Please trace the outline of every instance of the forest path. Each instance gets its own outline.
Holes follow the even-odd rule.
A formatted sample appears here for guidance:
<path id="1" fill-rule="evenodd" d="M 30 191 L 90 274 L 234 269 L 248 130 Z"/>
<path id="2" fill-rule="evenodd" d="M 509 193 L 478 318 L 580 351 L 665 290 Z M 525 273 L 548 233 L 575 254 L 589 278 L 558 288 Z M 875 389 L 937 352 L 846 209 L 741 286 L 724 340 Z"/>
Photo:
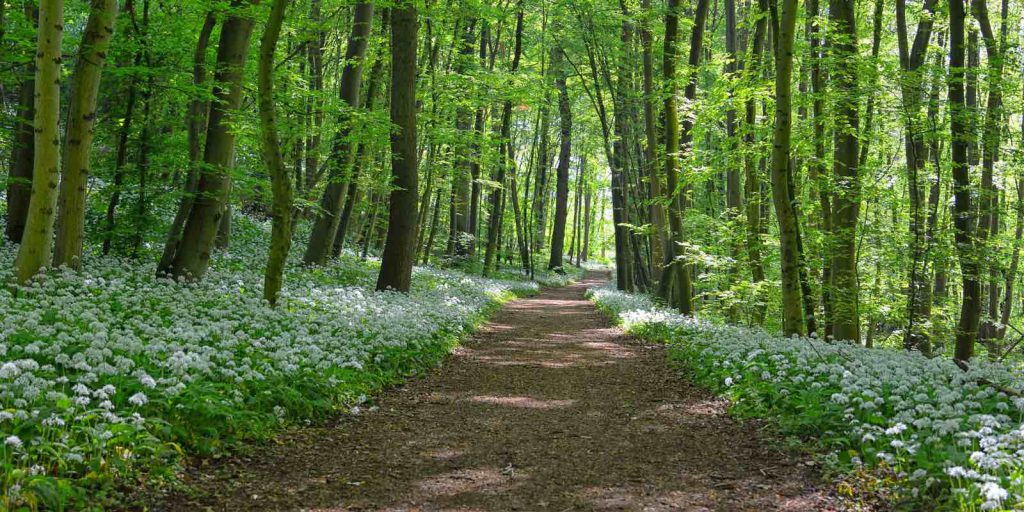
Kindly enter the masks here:
<path id="1" fill-rule="evenodd" d="M 753 422 L 738 422 L 727 416 L 725 403 L 689 383 L 666 364 L 664 348 L 641 344 L 612 326 L 584 297 L 585 288 L 601 283 L 602 276 L 592 272 L 583 282 L 510 302 L 446 362 L 444 367 L 380 397 L 378 409 L 344 417 L 327 426 L 296 429 L 251 453 L 189 469 L 186 479 L 199 493 L 199 497 L 171 496 L 155 510 L 493 511 L 574 510 L 771 510 L 804 511 L 832 509 L 828 496 L 815 486 L 815 474 L 795 458 L 776 449 Z"/>

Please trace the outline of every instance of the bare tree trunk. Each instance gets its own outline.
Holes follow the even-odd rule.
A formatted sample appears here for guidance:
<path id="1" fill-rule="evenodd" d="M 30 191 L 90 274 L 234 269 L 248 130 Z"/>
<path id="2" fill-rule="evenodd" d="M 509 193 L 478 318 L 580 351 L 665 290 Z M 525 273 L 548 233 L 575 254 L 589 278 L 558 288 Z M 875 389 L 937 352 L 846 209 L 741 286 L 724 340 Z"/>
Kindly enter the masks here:
<path id="1" fill-rule="evenodd" d="M 588 185 L 584 198 L 584 214 L 585 218 L 583 240 L 582 248 L 577 260 L 588 261 L 590 252 L 590 240 L 592 224 L 592 193 Z"/>
<path id="2" fill-rule="evenodd" d="M 872 23 L 871 72 L 869 83 L 870 90 L 874 89 L 879 82 L 878 67 L 884 11 L 884 0 L 874 0 L 874 9 Z M 861 131 L 859 165 L 862 169 L 867 165 L 872 139 L 874 135 L 873 128 L 876 95 L 869 94 L 866 102 L 863 127 Z"/>
<path id="3" fill-rule="evenodd" d="M 254 23 L 252 19 L 236 12 L 227 18 L 222 29 L 215 76 L 214 97 L 208 123 L 206 143 L 204 150 L 204 165 L 197 186 L 197 194 L 182 234 L 182 239 L 169 272 L 175 278 L 201 279 L 207 269 L 215 238 L 222 222 L 222 218 L 229 212 L 227 206 L 231 182 L 229 169 L 233 166 L 235 135 L 231 127 L 233 115 L 241 106 L 243 69 L 249 49 L 249 42 Z M 241 5 L 241 0 L 232 3 L 237 7 Z"/>
<path id="4" fill-rule="evenodd" d="M 528 209 L 520 205 L 519 199 L 518 170 L 513 142 L 509 141 L 506 151 L 510 164 L 509 186 L 512 196 L 513 220 L 516 233 L 516 239 L 523 270 L 525 275 L 532 276 L 532 261 L 530 253 L 530 246 L 528 220 L 529 213 Z M 523 189 L 523 205 L 529 205 L 529 191 L 530 173 L 528 169 Z"/>
<path id="5" fill-rule="evenodd" d="M 665 273 L 659 287 L 659 295 L 675 304 L 682 313 L 689 314 L 692 310 L 690 277 L 688 265 L 678 259 L 676 245 L 683 242 L 682 207 L 682 200 L 679 196 L 682 188 L 679 182 L 678 154 L 682 146 L 684 138 L 680 133 L 676 101 L 676 60 L 679 17 L 679 0 L 669 0 L 665 20 L 665 30 L 663 72 L 665 87 L 663 114 L 665 125 L 665 154 L 666 198 L 668 205 L 671 239 L 665 250 Z M 690 63 L 694 65 L 699 56 L 704 23 L 708 7 L 708 0 L 698 0 L 690 48 Z M 687 92 L 691 91 L 690 84 L 694 84 L 693 93 L 695 95 L 695 83 L 692 79 L 687 82 Z"/>
<path id="6" fill-rule="evenodd" d="M 153 100 L 154 80 L 151 75 L 142 96 L 143 106 L 142 126 L 137 156 L 137 162 L 138 178 L 135 209 L 135 232 L 133 238 L 131 256 L 136 259 L 142 249 L 148 204 L 146 193 L 150 163 L 151 141 L 151 109 Z"/>
<path id="7" fill-rule="evenodd" d="M 105 227 L 103 236 L 102 255 L 108 255 L 112 248 L 114 232 L 116 226 L 115 215 L 120 202 L 121 190 L 123 185 L 127 160 L 127 150 L 133 122 L 137 95 L 137 80 L 133 77 L 130 81 L 125 113 L 119 132 L 116 152 L 113 185 L 113 190 L 107 206 L 105 217 Z M 135 65 L 141 65 L 141 52 L 135 57 Z"/>
<path id="8" fill-rule="evenodd" d="M 59 128 L 61 61 L 61 46 L 63 35 L 64 0 L 52 0 L 41 3 L 38 20 L 35 89 L 35 111 L 34 124 L 35 136 L 32 190 L 24 232 L 15 262 L 17 284 L 25 284 L 51 261 L 53 247 L 54 214 L 58 195 L 58 183 L 60 175 L 60 157 L 61 153 Z"/>
<path id="9" fill-rule="evenodd" d="M 696 101 L 697 71 L 703 52 L 703 39 L 706 28 L 710 2 L 706 0 L 698 0 L 693 17 L 693 26 L 691 31 L 688 60 L 689 74 L 684 91 L 684 98 L 688 104 L 692 104 Z M 688 313 L 692 311 L 692 294 L 693 264 L 689 262 L 679 262 L 683 265 L 680 273 L 681 281 L 680 286 L 682 293 L 681 301 L 683 312 Z M 692 152 L 694 119 L 690 116 L 686 116 L 680 121 L 679 154 L 686 156 Z M 682 187 L 683 193 L 676 197 L 680 210 L 680 218 L 682 218 L 682 209 L 687 206 L 690 199 L 685 191 L 689 190 L 690 184 L 683 182 Z M 684 241 L 681 230 L 678 242 Z"/>
<path id="10" fill-rule="evenodd" d="M 348 182 L 346 198 L 340 221 L 334 239 L 332 254 L 336 258 L 343 248 L 354 205 L 360 199 L 360 193 L 358 179 L 369 161 L 366 152 L 366 144 L 360 144 L 355 157 L 355 166 Z M 367 112 L 372 112 L 376 103 L 377 91 L 383 72 L 383 62 L 379 59 L 371 69 L 366 98 L 365 107 Z M 384 32 L 388 30 L 390 10 L 385 10 L 381 18 Z"/>
<path id="11" fill-rule="evenodd" d="M 1000 323 L 1005 326 L 1009 324 L 1013 307 L 1014 291 L 1014 286 L 1019 267 L 1022 237 L 1024 233 L 1024 175 L 1018 175 L 1016 181 L 1017 202 L 1015 206 L 1016 214 L 1016 224 L 1010 265 L 1005 275 L 1003 294 L 1000 313 Z M 1024 123 L 1024 117 L 1021 122 Z"/>
<path id="12" fill-rule="evenodd" d="M 516 232 L 516 242 L 523 270 L 525 274 L 529 275 L 531 265 L 528 244 L 526 237 L 525 225 L 518 197 L 518 186 L 515 165 L 513 162 L 509 178 L 509 187 L 512 199 L 513 218 L 514 228 Z M 510 147 L 507 153 L 512 154 L 512 150 Z"/>
<path id="13" fill-rule="evenodd" d="M 967 110 L 964 87 L 965 81 L 965 11 L 964 0 L 948 0 L 950 49 L 948 89 L 952 159 L 952 171 L 954 183 L 954 201 L 953 210 L 955 241 L 961 268 L 962 292 L 961 310 L 957 330 L 954 359 L 967 362 L 972 356 L 980 318 L 980 290 L 979 272 L 974 242 L 976 216 L 971 201 L 972 189 L 968 161 L 968 140 Z"/>
<path id="14" fill-rule="evenodd" d="M 225 250 L 229 247 L 232 228 L 233 207 L 230 201 L 232 185 L 229 182 L 225 196 L 225 201 L 222 215 L 217 227 L 217 230 L 214 242 L 216 249 L 221 250 Z"/>
<path id="15" fill-rule="evenodd" d="M 791 197 L 791 166 L 792 90 L 793 49 L 797 11 L 797 0 L 771 0 L 771 18 L 773 31 L 776 74 L 776 97 L 771 168 L 773 200 L 780 233 L 782 297 L 783 301 L 783 330 L 786 335 L 802 334 L 803 324 L 801 305 L 802 294 L 799 277 L 800 257 L 798 245 L 798 229 L 795 204 L 796 198 Z"/>
<path id="16" fill-rule="evenodd" d="M 456 256 L 456 242 L 458 226 L 458 189 L 459 185 L 456 178 L 457 170 L 453 168 L 450 178 L 451 185 L 449 198 L 448 215 L 448 238 L 446 248 L 446 254 L 450 259 Z"/>
<path id="17" fill-rule="evenodd" d="M 859 122 L 858 110 L 860 102 L 857 80 L 857 36 L 854 0 L 829 0 L 831 46 L 832 55 L 836 63 L 832 80 L 838 97 L 834 148 L 833 173 L 835 180 L 834 207 L 832 213 L 832 266 L 831 281 L 833 308 L 833 338 L 860 342 L 859 289 L 856 252 L 857 246 L 856 229 L 859 218 L 860 202 L 859 149 L 858 144 Z"/>
<path id="18" fill-rule="evenodd" d="M 580 214 L 583 179 L 586 165 L 586 155 L 581 155 L 577 176 L 573 204 L 573 222 L 569 254 L 571 265 L 573 256 L 577 254 L 580 241 L 579 239 L 580 231 Z M 577 257 L 576 265 L 579 266 L 579 261 Z"/>
<path id="19" fill-rule="evenodd" d="M 402 292 L 408 292 L 411 285 L 411 274 L 416 252 L 417 172 L 417 157 L 416 114 L 417 36 L 418 26 L 416 5 L 405 2 L 391 9 L 391 50 L 392 66 L 391 89 L 391 121 L 399 129 L 391 135 L 393 189 L 390 195 L 389 220 L 386 240 L 376 288 L 380 290 L 392 289 Z"/>
<path id="20" fill-rule="evenodd" d="M 978 92 L 980 65 L 980 47 L 978 39 L 978 29 L 972 24 L 966 24 L 967 38 L 966 53 L 967 65 L 965 71 L 965 102 L 967 115 L 966 122 L 967 151 L 968 165 L 973 168 L 979 165 L 980 161 L 978 133 L 978 120 L 980 113 L 978 102 Z"/>
<path id="21" fill-rule="evenodd" d="M 134 234 L 132 244 L 131 257 L 137 258 L 142 248 L 146 221 L 148 204 L 146 193 L 150 163 L 152 123 L 151 116 L 155 85 L 155 75 L 150 74 L 147 79 L 145 87 L 142 91 L 142 101 L 143 107 L 142 126 L 138 143 L 137 158 L 137 165 L 138 177 L 135 210 Z M 149 0 L 144 0 L 141 28 L 135 24 L 134 12 L 132 18 L 132 22 L 135 29 L 144 43 L 140 51 L 145 66 L 151 68 L 153 64 L 149 36 L 150 4 Z"/>
<path id="22" fill-rule="evenodd" d="M 572 114 L 566 82 L 567 74 L 563 62 L 562 50 L 558 49 L 553 55 L 552 64 L 553 71 L 556 75 L 555 84 L 558 91 L 558 104 L 560 120 L 560 146 L 556 171 L 556 185 L 555 212 L 548 269 L 554 270 L 563 268 L 563 260 L 565 229 L 567 214 L 569 168 L 571 152 Z"/>
<path id="23" fill-rule="evenodd" d="M 1019 267 L 1021 246 L 1024 233 L 1024 173 L 1018 173 L 1016 180 L 1017 201 L 1015 205 L 1016 217 L 1014 239 L 1010 266 L 1005 275 L 1004 293 L 1001 308 L 1000 322 L 1005 326 L 1009 325 L 1013 307 L 1014 293 L 1014 285 Z M 1021 117 L 1021 142 L 1024 147 L 1024 117 Z"/>
<path id="24" fill-rule="evenodd" d="M 469 257 L 474 250 L 476 232 L 471 220 L 473 209 L 472 204 L 472 159 L 468 157 L 467 148 L 460 148 L 455 166 L 453 179 L 456 184 L 452 211 L 454 219 L 453 228 L 450 232 L 450 244 L 453 248 L 453 255 L 461 257 Z M 456 74 L 464 74 L 468 72 L 474 50 L 474 32 L 475 20 L 469 19 L 462 30 L 459 52 L 454 68 Z M 472 111 L 464 105 L 459 105 L 456 114 L 456 130 L 462 135 L 464 140 L 468 139 L 473 119 Z"/>
<path id="25" fill-rule="evenodd" d="M 726 150 L 726 217 L 731 224 L 735 225 L 741 217 L 742 200 L 741 177 L 741 162 L 734 156 L 741 149 L 737 133 L 737 111 L 731 102 L 726 112 L 726 133 L 727 137 Z M 740 61 L 737 49 L 737 36 L 736 4 L 735 0 L 725 0 L 724 4 L 726 24 L 725 37 L 726 56 L 728 60 L 725 68 L 728 80 L 735 80 L 739 67 Z M 741 245 L 739 237 L 734 237 L 729 242 L 730 254 L 734 262 L 729 269 L 729 287 L 738 278 L 739 264 L 741 257 Z M 730 318 L 735 317 L 735 306 L 730 309 Z M 730 93 L 734 94 L 734 85 L 729 83 Z"/>
<path id="26" fill-rule="evenodd" d="M 322 94 L 324 87 L 324 78 L 323 49 L 326 44 L 326 32 L 323 27 L 322 10 L 322 0 L 310 0 L 309 22 L 314 29 L 312 36 L 306 43 L 306 49 L 309 81 L 308 88 L 313 97 L 307 102 L 306 121 L 309 130 L 309 135 L 305 141 L 305 172 L 304 181 L 310 189 L 316 186 L 319 177 L 321 133 L 325 115 Z"/>
<path id="27" fill-rule="evenodd" d="M 183 193 L 169 231 L 162 255 L 157 267 L 158 274 L 167 274 L 180 242 L 181 232 L 193 204 L 200 171 L 199 165 L 202 154 L 202 139 L 210 105 L 203 95 L 198 95 L 189 102 L 188 115 L 189 167 Z M 206 64 L 206 56 L 210 38 L 216 23 L 216 14 L 211 11 L 207 15 L 200 33 L 193 59 L 193 86 L 205 89 L 207 77 Z"/>
<path id="28" fill-rule="evenodd" d="M 550 95 L 549 88 L 545 87 L 545 93 L 539 116 L 540 120 L 539 125 L 538 146 L 536 160 L 537 177 L 535 181 L 534 194 L 533 215 L 535 224 L 533 251 L 538 253 L 545 246 L 547 229 L 547 215 L 549 192 L 549 134 L 550 113 L 549 108 Z M 557 48 L 553 48 L 550 53 L 551 57 L 548 61 L 548 67 L 543 70 L 542 79 L 547 80 L 547 73 L 550 73 L 550 66 L 556 59 Z"/>
<path id="29" fill-rule="evenodd" d="M 606 258 L 606 253 L 607 247 L 606 238 L 603 227 L 603 224 L 599 224 L 598 229 L 598 234 L 600 247 L 599 254 L 602 259 Z M 603 219 L 605 215 L 606 201 L 603 195 L 599 197 L 599 211 L 598 218 Z"/>
<path id="30" fill-rule="evenodd" d="M 935 176 L 929 188 L 927 225 L 925 237 L 926 243 L 923 261 L 924 276 L 922 290 L 924 294 L 921 299 L 921 318 L 930 318 L 932 305 L 946 298 L 947 270 L 948 258 L 933 258 L 931 248 L 935 247 L 935 240 L 938 227 L 941 197 L 943 193 L 942 166 L 940 161 L 943 152 L 941 142 L 938 137 L 931 137 L 927 147 L 935 169 Z M 938 51 L 934 53 L 928 102 L 927 117 L 931 129 L 938 130 L 940 126 L 945 124 L 945 120 L 939 121 L 941 97 L 946 70 L 945 65 L 945 34 L 941 32 L 938 35 Z M 928 276 L 928 263 L 932 263 L 933 283 Z M 930 344 L 925 344 L 921 349 L 923 353 L 930 354 Z"/>
<path id="31" fill-rule="evenodd" d="M 282 287 L 284 270 L 291 243 L 291 234 L 292 184 L 280 148 L 280 138 L 277 132 L 273 85 L 274 58 L 288 0 L 273 0 L 271 10 L 261 42 L 258 65 L 258 105 L 260 118 L 262 141 L 261 147 L 271 180 L 272 194 L 272 225 L 271 242 L 265 274 L 263 296 L 272 305 L 276 304 L 278 294 Z"/>
<path id="32" fill-rule="evenodd" d="M 484 137 L 487 109 L 482 105 L 477 107 L 474 120 L 472 141 L 469 148 L 470 159 L 468 163 L 469 179 L 468 232 L 473 235 L 468 241 L 468 254 L 471 258 L 476 256 L 480 231 L 480 214 L 482 190 L 480 182 L 481 162 L 481 149 L 478 141 Z M 481 70 L 487 65 L 488 49 L 490 38 L 489 25 L 485 22 L 481 22 L 478 57 Z M 490 67 L 492 71 L 495 55 L 491 54 Z M 498 189 L 492 192 L 492 203 L 496 193 L 500 195 L 501 191 Z M 487 272 L 487 263 L 485 254 L 484 271 Z M 499 174 L 503 173 L 503 167 L 498 165 Z M 499 184 L 504 180 L 497 180 Z M 489 230 L 488 237 L 492 235 Z M 504 149 L 499 149 L 500 154 Z M 492 204 L 492 212 L 495 206 Z"/>
<path id="33" fill-rule="evenodd" d="M 439 224 L 441 200 L 442 198 L 442 190 L 438 188 L 434 201 L 433 213 L 428 236 L 422 250 L 422 263 L 425 265 L 429 263 L 429 260 L 434 243 L 437 230 Z"/>
<path id="34" fill-rule="evenodd" d="M 345 112 L 339 120 L 341 128 L 333 144 L 328 175 L 328 183 L 320 202 L 321 213 L 315 222 L 303 260 L 307 265 L 323 265 L 331 252 L 340 221 L 343 204 L 351 178 L 351 171 L 356 153 L 348 139 L 350 129 L 350 112 Z M 373 4 L 368 2 L 359 2 L 353 10 L 353 22 L 346 53 L 345 67 L 342 73 L 340 92 L 340 99 L 352 110 L 359 108 L 360 91 L 364 58 L 373 18 Z"/>
<path id="35" fill-rule="evenodd" d="M 371 245 L 380 208 L 379 202 L 383 199 L 376 194 L 370 194 L 370 210 L 366 224 L 366 228 L 363 233 L 361 257 L 364 261 L 368 255 L 369 249 Z"/>

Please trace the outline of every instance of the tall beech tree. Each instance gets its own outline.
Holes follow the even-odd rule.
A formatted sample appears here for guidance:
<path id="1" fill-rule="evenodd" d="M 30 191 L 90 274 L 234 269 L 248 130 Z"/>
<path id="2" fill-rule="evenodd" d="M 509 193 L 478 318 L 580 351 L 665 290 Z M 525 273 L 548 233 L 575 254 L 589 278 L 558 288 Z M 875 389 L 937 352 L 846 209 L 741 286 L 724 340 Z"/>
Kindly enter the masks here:
<path id="1" fill-rule="evenodd" d="M 56 238 L 53 265 L 80 268 L 83 246 L 87 186 L 101 74 L 113 34 L 118 5 L 116 0 L 92 0 L 90 16 L 87 21 L 73 76 L 65 139 L 56 224 Z"/>
<path id="2" fill-rule="evenodd" d="M 205 132 L 205 125 L 211 104 L 205 95 L 197 95 L 188 104 L 188 137 L 189 165 L 183 190 L 183 196 L 178 204 L 175 216 L 169 229 L 162 254 L 157 267 L 159 273 L 165 273 L 169 270 L 181 239 L 181 231 L 190 212 L 193 204 L 200 173 L 199 167 L 202 159 L 202 139 Z M 193 58 L 193 85 L 205 91 L 207 86 L 207 69 L 206 62 L 209 42 L 217 21 L 214 12 L 209 12 L 200 31 Z"/>
<path id="3" fill-rule="evenodd" d="M 626 3 L 620 0 L 620 10 L 623 16 L 620 25 L 621 54 L 616 61 L 617 73 L 612 100 L 613 108 L 614 138 L 608 151 L 608 135 L 604 137 L 611 173 L 611 191 L 616 251 L 616 281 L 619 289 L 632 292 L 638 285 L 645 288 L 644 267 L 640 262 L 642 258 L 636 240 L 628 224 L 631 212 L 629 175 L 630 171 L 630 126 L 633 122 L 630 96 L 633 86 L 633 41 L 635 32 Z M 605 82 L 610 84 L 608 65 L 604 67 Z M 600 98 L 599 81 L 595 78 L 595 94 Z M 603 117 L 605 109 L 598 101 L 598 114 Z M 593 52 L 589 52 L 592 69 L 596 69 L 593 63 Z"/>
<path id="4" fill-rule="evenodd" d="M 416 110 L 416 96 L 418 13 L 414 3 L 406 1 L 391 9 L 391 53 L 392 67 L 390 91 L 391 120 L 396 130 L 391 133 L 391 165 L 393 181 L 389 204 L 389 220 L 381 267 L 376 286 L 378 290 L 393 289 L 402 292 L 408 292 L 411 284 L 411 274 L 416 254 L 417 219 L 417 182 L 418 162 Z"/>
<path id="5" fill-rule="evenodd" d="M 838 340 L 860 340 L 859 283 L 856 254 L 857 246 L 856 233 L 860 208 L 859 141 L 859 101 L 857 31 L 854 0 L 829 0 L 830 30 L 830 47 L 835 64 L 831 80 L 836 94 L 836 120 L 833 164 L 834 188 L 831 228 L 831 275 L 832 335 Z"/>
<path id="6" fill-rule="evenodd" d="M 573 120 L 567 85 L 567 77 L 568 73 L 562 49 L 557 49 L 553 52 L 551 65 L 554 73 L 556 73 L 555 84 L 558 96 L 559 128 L 559 138 L 560 142 L 556 170 L 555 203 L 548 269 L 561 269 L 563 265 L 563 260 L 566 224 L 568 211 L 568 196 L 570 161 L 572 149 L 572 127 Z"/>
<path id="7" fill-rule="evenodd" d="M 961 269 L 962 296 L 959 321 L 957 326 L 954 358 L 961 361 L 968 361 L 973 354 L 980 318 L 981 285 L 974 236 L 976 215 L 972 202 L 973 190 L 968 162 L 969 124 L 965 90 L 966 80 L 965 66 L 966 48 L 965 34 L 966 14 L 964 0 L 948 0 L 949 26 L 949 66 L 948 89 L 953 187 L 954 193 L 953 222 L 957 254 Z"/>
<path id="8" fill-rule="evenodd" d="M 550 158 L 549 153 L 550 111 L 551 89 L 556 87 L 546 87 L 548 80 L 557 80 L 557 75 L 551 72 L 551 63 L 558 61 L 555 53 L 559 51 L 557 47 L 553 47 L 545 60 L 541 62 L 541 78 L 545 83 L 539 109 L 538 133 L 536 135 L 536 154 L 534 159 L 536 170 L 532 215 L 535 226 L 532 251 L 538 252 L 545 246 L 547 239 L 547 215 L 549 203 L 549 178 Z"/>
<path id="9" fill-rule="evenodd" d="M 658 121 L 657 117 L 658 101 L 655 92 L 654 74 L 653 37 L 650 25 L 652 8 L 649 0 L 642 0 L 641 5 L 643 17 L 640 22 L 639 33 L 642 51 L 643 110 L 645 143 L 644 155 L 648 180 L 650 203 L 650 216 L 653 228 L 650 239 L 653 276 L 656 281 L 661 281 L 666 248 L 669 243 L 668 222 L 664 200 L 663 181 L 659 167 L 659 138 L 657 126 Z"/>
<path id="10" fill-rule="evenodd" d="M 684 91 L 684 98 L 688 104 L 696 101 L 697 89 L 697 68 L 701 61 L 704 53 L 703 44 L 710 4 L 710 0 L 698 0 L 693 17 L 688 58 L 689 74 Z M 692 299 L 692 276 L 693 270 L 692 265 L 686 261 L 688 255 L 680 255 L 684 258 L 675 263 L 681 267 L 677 275 L 680 281 L 678 302 L 680 311 L 684 313 L 689 313 L 693 310 Z M 681 158 L 692 154 L 692 150 L 694 122 L 692 116 L 684 116 L 680 123 L 679 147 L 678 151 Z M 681 187 L 675 200 L 682 216 L 682 207 L 689 202 L 687 195 L 690 184 L 685 180 L 676 186 Z M 677 243 L 685 242 L 682 227 L 677 235 Z"/>
<path id="11" fill-rule="evenodd" d="M 472 144 L 469 140 L 474 132 L 474 110 L 464 102 L 460 102 L 456 107 L 454 118 L 456 131 L 462 135 L 463 140 L 457 150 L 456 161 L 453 171 L 452 200 L 450 211 L 449 247 L 453 256 L 469 257 L 476 248 L 476 227 L 473 223 L 476 206 L 473 201 L 477 196 L 474 191 L 473 183 L 477 177 L 472 174 L 480 168 L 474 166 L 471 148 Z M 461 35 L 457 42 L 458 54 L 454 57 L 453 72 L 464 77 L 469 77 L 474 66 L 473 61 L 477 27 L 477 20 L 469 13 L 460 19 L 458 27 Z"/>
<path id="12" fill-rule="evenodd" d="M 347 193 L 344 206 L 335 236 L 332 255 L 336 257 L 341 253 L 356 204 L 361 196 L 359 180 L 369 163 L 370 157 L 368 153 L 367 144 L 359 144 L 355 159 L 353 170 L 348 180 Z M 373 112 L 377 101 L 377 92 L 382 79 L 384 68 L 382 60 L 378 60 L 371 69 L 364 107 L 367 112 Z M 385 10 L 381 15 L 382 32 L 387 34 L 390 29 L 389 10 Z"/>
<path id="13" fill-rule="evenodd" d="M 832 272 L 833 252 L 830 246 L 833 232 L 833 190 L 830 182 L 833 177 L 827 170 L 827 131 L 829 114 L 826 110 L 827 92 L 825 63 L 826 59 L 822 29 L 825 24 L 821 18 L 821 0 L 808 0 L 805 28 L 810 54 L 810 88 L 813 96 L 812 111 L 813 157 L 807 162 L 806 169 L 812 198 L 817 197 L 818 216 L 815 223 L 824 234 L 825 242 L 821 252 L 821 301 L 825 336 L 832 336 Z M 817 329 L 816 307 L 805 278 L 801 277 L 801 281 L 805 318 L 809 334 Z M 801 258 L 799 272 L 803 276 L 806 271 L 801 233 L 797 232 L 797 248 Z M 791 190 L 795 190 L 793 180 L 789 180 Z M 794 209 L 799 213 L 800 209 L 794 202 Z M 800 227 L 798 213 L 796 227 Z"/>
<path id="14" fill-rule="evenodd" d="M 671 236 L 665 248 L 664 272 L 659 288 L 659 295 L 673 304 L 683 313 L 689 313 L 692 308 L 690 293 L 689 277 L 683 264 L 677 257 L 679 245 L 682 241 L 683 231 L 681 201 L 678 197 L 681 187 L 679 182 L 678 159 L 680 143 L 679 124 L 676 103 L 676 58 L 680 8 L 678 0 L 669 0 L 665 18 L 665 30 L 663 54 L 663 83 L 665 88 L 663 92 L 664 156 L 664 174 L 666 179 L 665 200 L 668 206 L 669 227 Z"/>
<path id="15" fill-rule="evenodd" d="M 742 205 L 741 172 L 740 152 L 735 149 L 739 144 L 737 128 L 737 109 L 732 104 L 726 112 L 726 135 L 728 139 L 727 143 L 730 147 L 730 153 L 726 157 L 726 196 L 727 218 L 735 222 L 739 217 Z M 725 45 L 727 62 L 724 68 L 730 80 L 734 80 L 740 64 L 737 45 L 738 41 L 736 4 L 735 0 L 726 0 L 724 4 L 725 12 Z M 731 255 L 736 264 L 730 272 L 736 272 L 740 259 L 741 246 L 738 237 L 732 244 Z"/>
<path id="16" fill-rule="evenodd" d="M 791 156 L 793 51 L 798 4 L 796 0 L 770 0 L 770 11 L 775 67 L 775 101 L 772 150 L 771 157 L 771 175 L 773 202 L 779 229 L 781 276 L 783 332 L 787 334 L 799 334 L 803 332 L 802 290 L 800 283 L 800 253 L 798 247 L 798 221 L 795 205 L 797 199 L 791 194 L 792 164 Z"/>
<path id="17" fill-rule="evenodd" d="M 26 283 L 51 261 L 55 214 L 57 204 L 61 154 L 59 126 L 62 55 L 61 47 L 64 27 L 64 0 L 51 0 L 41 3 L 39 10 L 35 61 L 34 140 L 33 171 L 31 193 L 24 231 L 15 262 L 16 279 L 19 284 Z"/>
<path id="18" fill-rule="evenodd" d="M 275 304 L 282 285 L 284 268 L 291 245 L 292 186 L 281 150 L 274 104 L 274 58 L 288 2 L 284 0 L 273 0 L 269 17 L 260 44 L 257 79 L 258 83 L 258 102 L 262 139 L 262 154 L 270 175 L 273 200 L 271 207 L 272 228 L 270 249 L 265 274 L 263 296 L 271 305 Z"/>
<path id="19" fill-rule="evenodd" d="M 342 75 L 340 90 L 340 100 L 350 108 L 342 113 L 339 123 L 342 127 L 335 139 L 329 161 L 328 182 L 320 202 L 320 213 L 317 217 L 303 260 L 307 264 L 323 265 L 330 254 L 340 221 L 344 200 L 351 182 L 351 171 L 356 158 L 354 148 L 348 137 L 352 118 L 351 111 L 359 108 L 363 63 L 373 18 L 373 4 L 368 2 L 360 2 L 353 8 L 353 21 L 345 58 L 345 65 Z"/>
<path id="20" fill-rule="evenodd" d="M 231 125 L 233 117 L 240 108 L 242 100 L 242 78 L 254 24 L 249 14 L 242 11 L 251 4 L 240 0 L 234 0 L 231 5 L 231 11 L 222 26 L 217 57 L 217 65 L 214 77 L 213 101 L 209 116 L 203 162 L 192 207 L 182 232 L 181 239 L 171 265 L 167 273 L 176 278 L 201 279 L 208 267 L 216 238 L 224 216 L 228 213 L 228 204 L 231 181 L 230 171 L 235 161 L 235 133 Z"/>

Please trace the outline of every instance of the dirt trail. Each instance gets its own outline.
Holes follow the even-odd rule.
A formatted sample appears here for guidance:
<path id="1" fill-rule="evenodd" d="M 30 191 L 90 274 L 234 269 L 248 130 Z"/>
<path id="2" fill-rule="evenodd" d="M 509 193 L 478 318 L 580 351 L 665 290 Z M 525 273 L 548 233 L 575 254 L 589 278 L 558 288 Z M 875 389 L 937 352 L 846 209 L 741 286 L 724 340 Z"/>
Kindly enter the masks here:
<path id="1" fill-rule="evenodd" d="M 666 365 L 663 348 L 642 345 L 611 326 L 583 296 L 584 290 L 602 279 L 595 273 L 581 283 L 509 303 L 439 370 L 382 396 L 375 411 L 344 417 L 328 426 L 298 429 L 251 454 L 190 469 L 185 479 L 198 491 L 198 497 L 168 496 L 155 510 L 505 511 L 630 510 L 773 510 L 804 511 L 833 509 L 828 496 L 816 487 L 813 473 L 793 457 L 775 449 L 754 423 L 738 423 L 727 416 L 724 403 L 688 383 Z"/>

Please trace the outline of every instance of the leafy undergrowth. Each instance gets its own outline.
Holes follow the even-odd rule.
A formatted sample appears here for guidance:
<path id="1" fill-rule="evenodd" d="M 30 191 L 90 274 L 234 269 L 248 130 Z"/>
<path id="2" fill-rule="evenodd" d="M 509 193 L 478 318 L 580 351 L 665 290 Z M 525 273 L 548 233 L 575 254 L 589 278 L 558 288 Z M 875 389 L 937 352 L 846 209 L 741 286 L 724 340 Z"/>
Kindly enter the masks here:
<path id="1" fill-rule="evenodd" d="M 53 271 L 13 294 L 0 292 L 0 509 L 98 509 L 117 501 L 117 489 L 139 485 L 157 486 L 170 481 L 183 454 L 218 454 L 247 441 L 265 438 L 287 424 L 320 419 L 354 406 L 379 389 L 439 363 L 452 347 L 505 300 L 537 291 L 535 282 L 484 279 L 432 268 L 416 268 L 412 294 L 372 291 L 377 265 L 346 254 L 327 268 L 309 269 L 291 264 L 279 308 L 271 308 L 260 298 L 266 243 L 264 228 L 237 229 L 231 250 L 214 258 L 215 263 L 201 283 L 182 283 L 155 278 L 153 264 L 126 259 L 86 258 L 83 272 Z M 15 249 L 0 248 L 0 281 L 9 281 Z"/>
<path id="2" fill-rule="evenodd" d="M 698 383 L 732 400 L 736 414 L 773 419 L 783 432 L 810 441 L 830 468 L 846 476 L 837 490 L 856 499 L 859 492 L 885 496 L 891 508 L 977 510 L 1006 510 L 1024 505 L 1024 381 L 1016 370 L 1006 365 L 976 361 L 967 373 L 945 358 L 930 359 L 916 353 L 823 342 L 817 339 L 775 336 L 759 329 L 721 325 L 678 314 L 656 305 L 647 297 L 601 288 L 589 290 L 589 295 L 602 311 L 619 321 L 626 331 L 651 341 L 670 343 L 671 358 L 685 366 L 690 376 Z"/>

